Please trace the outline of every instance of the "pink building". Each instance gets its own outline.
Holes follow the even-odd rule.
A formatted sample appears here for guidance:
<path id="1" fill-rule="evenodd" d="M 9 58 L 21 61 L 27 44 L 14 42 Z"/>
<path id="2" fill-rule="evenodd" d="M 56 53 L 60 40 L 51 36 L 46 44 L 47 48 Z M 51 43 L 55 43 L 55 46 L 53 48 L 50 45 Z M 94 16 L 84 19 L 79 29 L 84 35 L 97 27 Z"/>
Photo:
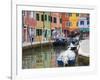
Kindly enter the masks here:
<path id="1" fill-rule="evenodd" d="M 22 24 L 23 22 L 22 29 L 23 31 L 22 36 L 23 42 L 29 42 L 30 41 L 29 36 L 29 29 L 32 30 L 30 29 L 35 29 L 36 25 L 35 12 L 31 11 L 23 11 L 22 14 Z"/>
<path id="2" fill-rule="evenodd" d="M 62 23 L 61 14 L 62 13 L 52 12 L 51 15 L 51 28 L 52 30 L 56 28 L 61 28 L 62 24 L 60 23 Z"/>

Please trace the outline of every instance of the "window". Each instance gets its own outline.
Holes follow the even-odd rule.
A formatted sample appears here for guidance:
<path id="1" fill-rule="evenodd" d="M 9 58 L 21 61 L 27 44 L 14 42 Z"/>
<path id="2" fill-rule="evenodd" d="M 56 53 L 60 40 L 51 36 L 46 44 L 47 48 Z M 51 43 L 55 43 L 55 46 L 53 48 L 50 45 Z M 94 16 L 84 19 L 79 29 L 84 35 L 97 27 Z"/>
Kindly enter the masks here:
<path id="1" fill-rule="evenodd" d="M 41 21 L 44 21 L 44 17 L 45 16 L 41 15 Z"/>
<path id="2" fill-rule="evenodd" d="M 89 25 L 89 19 L 87 22 L 87 25 Z"/>
<path id="3" fill-rule="evenodd" d="M 47 15 L 45 15 L 45 22 L 47 19 Z"/>
<path id="4" fill-rule="evenodd" d="M 48 17 L 48 21 L 51 21 L 51 17 L 49 15 Z"/>
<path id="5" fill-rule="evenodd" d="M 80 21 L 80 25 L 84 25 L 84 21 Z"/>
<path id="6" fill-rule="evenodd" d="M 87 20 L 89 20 L 89 17 L 87 17 Z"/>
<path id="7" fill-rule="evenodd" d="M 60 23 L 62 23 L 62 18 L 60 18 Z"/>
<path id="8" fill-rule="evenodd" d="M 77 21 L 76 26 L 78 26 L 78 22 Z"/>
<path id="9" fill-rule="evenodd" d="M 36 18 L 39 22 L 39 14 L 36 14 Z"/>
<path id="10" fill-rule="evenodd" d="M 30 17 L 33 18 L 34 16 L 34 12 L 30 12 Z"/>
<path id="11" fill-rule="evenodd" d="M 36 33 L 37 36 L 41 36 L 42 34 L 42 29 L 38 29 L 37 28 Z"/>
<path id="12" fill-rule="evenodd" d="M 52 23 L 52 15 L 50 18 L 50 19 Z"/>
<path id="13" fill-rule="evenodd" d="M 23 28 L 27 28 L 24 24 L 23 27 Z"/>
<path id="14" fill-rule="evenodd" d="M 76 13 L 77 18 L 79 15 L 79 13 Z"/>
<path id="15" fill-rule="evenodd" d="M 45 30 L 44 33 L 44 37 L 48 36 L 47 35 L 47 30 Z"/>
<path id="16" fill-rule="evenodd" d="M 25 11 L 22 11 L 22 15 L 25 16 Z"/>
<path id="17" fill-rule="evenodd" d="M 68 21 L 66 24 L 67 26 L 71 26 L 71 22 Z"/>
<path id="18" fill-rule="evenodd" d="M 56 21 L 56 17 L 54 17 L 54 23 L 58 22 Z"/>

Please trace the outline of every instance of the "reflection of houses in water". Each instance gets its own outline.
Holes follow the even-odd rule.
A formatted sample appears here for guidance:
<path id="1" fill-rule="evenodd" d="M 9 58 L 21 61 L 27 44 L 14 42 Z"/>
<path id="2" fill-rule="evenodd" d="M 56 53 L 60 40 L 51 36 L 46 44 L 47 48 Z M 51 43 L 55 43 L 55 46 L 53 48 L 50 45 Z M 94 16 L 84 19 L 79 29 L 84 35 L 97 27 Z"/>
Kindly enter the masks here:
<path id="1" fill-rule="evenodd" d="M 51 54 L 51 67 L 55 67 L 56 65 L 56 56 L 55 58 L 56 54 L 52 53 Z"/>
<path id="2" fill-rule="evenodd" d="M 38 55 L 36 55 L 35 59 L 36 61 L 35 65 L 36 63 L 36 68 L 46 67 L 50 67 L 51 62 L 50 64 L 51 60 L 51 53 L 49 52 L 42 52 Z"/>
<path id="3" fill-rule="evenodd" d="M 53 67 L 57 66 L 56 59 L 57 61 L 57 53 L 54 52 L 53 49 L 49 51 L 47 50 L 48 51 L 39 52 L 39 51 L 34 54 L 30 55 L 27 55 L 23 56 L 23 60 L 22 65 L 23 65 L 23 69 L 30 68 L 46 68 Z"/>
<path id="4" fill-rule="evenodd" d="M 32 64 L 33 66 L 32 61 L 32 56 L 30 55 L 26 56 L 25 55 L 23 62 L 22 60 L 22 65 L 25 65 L 21 67 L 23 67 L 23 69 L 28 68 L 32 68 Z"/>
<path id="5" fill-rule="evenodd" d="M 50 60 L 51 56 L 50 53 L 46 52 L 48 53 L 44 52 L 42 53 L 38 56 L 36 56 L 36 68 L 39 68 L 44 67 L 42 68 L 46 67 L 49 67 L 50 65 Z"/>
<path id="6" fill-rule="evenodd" d="M 36 56 L 36 67 L 38 68 L 42 68 L 44 65 L 43 54 L 40 53 L 40 54 Z"/>
<path id="7" fill-rule="evenodd" d="M 52 66 L 50 67 L 55 67 L 56 65 L 56 56 L 55 58 L 56 54 L 55 53 L 49 52 L 42 52 L 40 56 L 36 56 L 36 68 L 44 67 L 42 68 L 47 67 L 45 68 Z"/>
<path id="8" fill-rule="evenodd" d="M 51 54 L 50 52 L 45 52 L 42 54 L 44 54 L 43 58 L 44 56 L 44 67 L 50 67 Z"/>

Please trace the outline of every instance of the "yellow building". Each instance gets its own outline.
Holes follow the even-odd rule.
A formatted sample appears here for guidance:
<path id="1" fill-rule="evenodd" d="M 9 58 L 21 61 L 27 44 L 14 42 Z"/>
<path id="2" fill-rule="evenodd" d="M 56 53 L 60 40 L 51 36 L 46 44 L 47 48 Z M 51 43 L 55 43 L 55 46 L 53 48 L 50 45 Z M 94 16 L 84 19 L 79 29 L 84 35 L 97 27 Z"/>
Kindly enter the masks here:
<path id="1" fill-rule="evenodd" d="M 42 42 L 43 38 L 42 36 L 42 32 L 44 24 L 44 13 L 42 12 L 36 12 L 36 19 L 37 23 L 36 28 L 36 41 L 38 42 Z"/>
<path id="2" fill-rule="evenodd" d="M 69 17 L 69 22 L 68 20 L 67 26 L 69 26 L 69 30 L 72 31 L 78 29 L 78 25 L 79 17 L 79 13 L 68 13 Z"/>

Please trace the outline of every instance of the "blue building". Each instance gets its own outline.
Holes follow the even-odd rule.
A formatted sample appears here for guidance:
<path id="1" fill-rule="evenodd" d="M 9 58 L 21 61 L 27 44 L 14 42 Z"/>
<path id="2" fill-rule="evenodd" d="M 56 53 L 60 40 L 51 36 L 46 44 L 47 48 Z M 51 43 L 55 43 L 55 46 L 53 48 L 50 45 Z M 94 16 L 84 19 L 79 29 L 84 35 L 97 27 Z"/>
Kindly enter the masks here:
<path id="1" fill-rule="evenodd" d="M 89 28 L 90 24 L 89 19 L 89 14 L 80 14 L 79 23 L 78 21 L 78 26 L 80 30 L 80 31 L 85 32 L 89 32 Z"/>

